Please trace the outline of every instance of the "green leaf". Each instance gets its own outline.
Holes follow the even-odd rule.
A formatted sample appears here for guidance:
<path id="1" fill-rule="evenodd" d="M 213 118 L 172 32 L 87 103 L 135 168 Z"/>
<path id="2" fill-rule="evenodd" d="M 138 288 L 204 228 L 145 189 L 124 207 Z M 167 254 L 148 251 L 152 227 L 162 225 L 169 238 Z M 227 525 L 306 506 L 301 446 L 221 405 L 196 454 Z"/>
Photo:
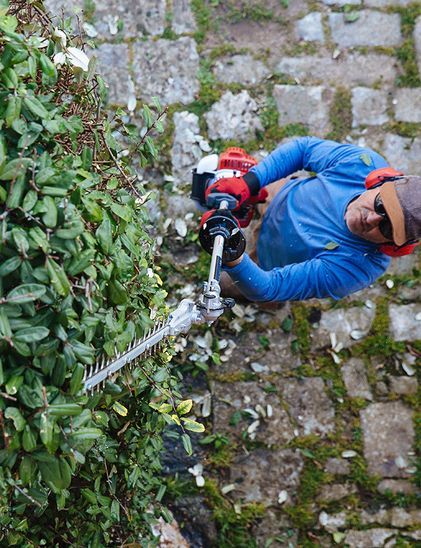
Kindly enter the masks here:
<path id="1" fill-rule="evenodd" d="M 118 522 L 120 521 L 120 505 L 118 501 L 117 500 L 113 500 L 111 504 L 111 519 Z"/>
<path id="2" fill-rule="evenodd" d="M 37 192 L 34 190 L 29 190 L 25 196 L 24 201 L 23 199 L 22 209 L 25 211 L 31 211 L 37 202 L 38 198 Z"/>
<path id="3" fill-rule="evenodd" d="M 23 99 L 23 105 L 36 117 L 42 120 L 48 118 L 49 118 L 49 113 L 37 97 L 32 97 L 28 96 Z"/>
<path id="4" fill-rule="evenodd" d="M 39 431 L 41 440 L 42 442 L 51 454 L 54 450 L 53 440 L 54 424 L 54 419 L 50 418 L 47 412 L 42 412 L 40 419 L 40 427 Z"/>
<path id="5" fill-rule="evenodd" d="M 132 215 L 130 208 L 127 207 L 116 203 L 111 204 L 111 210 L 119 217 L 128 222 L 130 222 Z"/>
<path id="6" fill-rule="evenodd" d="M 6 297 L 6 301 L 10 304 L 22 304 L 34 301 L 40 298 L 44 295 L 46 291 L 46 287 L 40 284 L 22 284 L 11 290 Z"/>
<path id="7" fill-rule="evenodd" d="M 193 402 L 190 398 L 189 400 L 185 400 L 180 403 L 177 407 L 176 409 L 178 414 L 180 415 L 184 415 L 190 412 L 192 408 Z"/>
<path id="8" fill-rule="evenodd" d="M 103 431 L 97 428 L 91 428 L 87 427 L 85 428 L 80 428 L 79 430 L 72 432 L 71 437 L 75 440 L 97 440 L 98 438 L 99 437 L 103 435 Z"/>
<path id="9" fill-rule="evenodd" d="M 7 68 L 2 71 L 1 75 L 1 79 L 3 83 L 6 87 L 10 89 L 14 89 L 18 87 L 19 82 L 18 77 L 14 69 L 10 67 Z"/>
<path id="10" fill-rule="evenodd" d="M 11 180 L 15 179 L 20 175 L 24 175 L 29 167 L 32 166 L 32 159 L 28 158 L 23 158 L 18 158 L 11 161 L 4 165 L 0 173 L 0 180 Z"/>
<path id="11" fill-rule="evenodd" d="M 339 247 L 340 244 L 336 243 L 338 242 L 330 241 L 325 245 L 325 249 L 328 250 L 333 250 Z"/>
<path id="12" fill-rule="evenodd" d="M 40 170 L 35 177 L 35 181 L 37 186 L 43 186 L 50 182 L 52 178 L 56 175 L 56 170 L 50 167 L 47 167 Z"/>
<path id="13" fill-rule="evenodd" d="M 6 109 L 4 116 L 6 123 L 7 127 L 11 127 L 13 123 L 19 118 L 21 112 L 21 108 L 22 102 L 21 98 L 14 95 L 10 95 L 8 101 Z"/>
<path id="14" fill-rule="evenodd" d="M 31 452 L 35 450 L 37 445 L 36 440 L 36 438 L 32 430 L 28 424 L 24 427 L 24 431 L 22 437 L 22 443 L 23 449 L 27 452 Z"/>
<path id="15" fill-rule="evenodd" d="M 74 239 L 85 231 L 83 223 L 77 219 L 69 223 L 65 228 L 61 228 L 56 230 L 55 234 L 58 238 L 65 239 Z"/>
<path id="16" fill-rule="evenodd" d="M 191 440 L 188 434 L 183 434 L 181 437 L 185 451 L 190 457 L 193 453 L 193 450 Z"/>
<path id="17" fill-rule="evenodd" d="M 80 415 L 83 409 L 80 405 L 73 403 L 62 403 L 58 404 L 50 404 L 48 407 L 48 413 L 52 416 L 75 416 Z"/>
<path id="18" fill-rule="evenodd" d="M 281 325 L 282 330 L 286 333 L 288 333 L 292 330 L 293 324 L 293 318 L 290 316 L 286 316 L 282 322 Z"/>
<path id="19" fill-rule="evenodd" d="M 20 432 L 24 429 L 26 422 L 19 409 L 15 407 L 8 407 L 5 409 L 4 416 L 7 418 L 12 420 L 14 424 L 16 431 Z"/>
<path id="20" fill-rule="evenodd" d="M 13 339 L 20 342 L 31 343 L 36 342 L 45 338 L 49 335 L 50 331 L 46 327 L 38 326 L 39 327 L 34 327 L 18 330 L 14 335 Z"/>
<path id="21" fill-rule="evenodd" d="M 128 412 L 127 408 L 121 404 L 117 401 L 113 403 L 112 409 L 118 414 L 124 417 L 127 416 Z"/>
<path id="22" fill-rule="evenodd" d="M 100 244 L 102 251 L 107 255 L 109 255 L 111 251 L 113 242 L 112 239 L 112 228 L 111 221 L 106 217 L 105 217 L 96 232 L 96 236 Z"/>
<path id="23" fill-rule="evenodd" d="M 21 264 L 22 262 L 22 258 L 18 256 L 13 256 L 15 257 L 11 257 L 5 261 L 0 265 L 0 277 L 4 277 L 15 271 Z"/>
<path id="24" fill-rule="evenodd" d="M 28 131 L 23 134 L 18 141 L 17 146 L 20 149 L 25 149 L 31 146 L 38 139 L 40 132 L 41 131 Z"/>
<path id="25" fill-rule="evenodd" d="M 171 404 L 167 403 L 156 404 L 150 401 L 149 406 L 152 408 L 157 411 L 161 413 L 169 413 L 173 410 L 173 406 Z"/>
<path id="26" fill-rule="evenodd" d="M 54 289 L 59 295 L 64 296 L 68 295 L 70 291 L 70 283 L 62 267 L 60 267 L 52 258 L 47 258 L 46 265 L 47 263 L 47 271 L 50 278 L 51 283 Z"/>
<path id="27" fill-rule="evenodd" d="M 29 244 L 26 235 L 25 231 L 20 228 L 13 228 L 11 232 L 12 238 L 17 250 L 25 257 L 26 257 L 26 252 L 27 252 L 29 248 Z"/>
<path id="28" fill-rule="evenodd" d="M 92 222 L 101 222 L 103 219 L 103 213 L 102 209 L 98 203 L 93 200 L 85 198 L 82 198 L 82 202 L 86 209 L 86 214 L 83 215 L 88 220 Z"/>
<path id="29" fill-rule="evenodd" d="M 0 334 L 4 337 L 11 337 L 12 333 L 9 320 L 2 306 L 0 309 Z"/>
<path id="30" fill-rule="evenodd" d="M 360 13 L 357 11 L 351 11 L 349 12 L 344 14 L 344 18 L 345 22 L 350 23 L 354 22 L 358 20 L 360 16 Z"/>
<path id="31" fill-rule="evenodd" d="M 369 154 L 367 153 L 362 153 L 359 157 L 360 159 L 365 165 L 370 166 L 372 165 L 372 160 Z"/>
<path id="32" fill-rule="evenodd" d="M 57 223 L 57 217 L 58 213 L 57 208 L 55 202 L 53 198 L 49 196 L 46 196 L 42 199 L 45 206 L 45 212 L 42 218 L 45 225 L 50 228 L 54 228 Z"/>
<path id="33" fill-rule="evenodd" d="M 39 59 L 40 64 L 42 72 L 48 77 L 53 79 L 58 77 L 57 76 L 57 71 L 55 66 L 51 60 L 50 61 L 49 57 L 44 54 L 40 54 Z"/>
<path id="34" fill-rule="evenodd" d="M 192 431 L 193 432 L 202 432 L 206 431 L 204 425 L 193 420 L 185 417 L 181 417 L 181 419 L 184 423 L 184 427 L 188 430 Z"/>
<path id="35" fill-rule="evenodd" d="M 69 391 L 71 395 L 75 395 L 81 388 L 82 387 L 82 383 L 85 371 L 85 369 L 83 365 L 78 363 L 75 367 L 70 380 L 70 389 Z"/>
<path id="36" fill-rule="evenodd" d="M 94 259 L 95 253 L 93 249 L 88 249 L 79 254 L 75 257 L 72 260 L 66 269 L 69 275 L 74 276 L 84 271 L 88 267 L 90 266 Z"/>
<path id="37" fill-rule="evenodd" d="M 109 295 L 110 299 L 113 304 L 118 305 L 125 304 L 127 301 L 127 292 L 125 288 L 119 281 L 115 280 L 111 280 L 109 284 Z"/>
<path id="38" fill-rule="evenodd" d="M 23 485 L 27 485 L 31 483 L 35 475 L 35 467 L 33 459 L 29 456 L 25 455 L 22 459 L 19 468 L 19 475 L 21 482 L 22 480 Z"/>
<path id="39" fill-rule="evenodd" d="M 20 375 L 13 375 L 8 381 L 5 386 L 6 390 L 6 391 L 9 395 L 13 395 L 16 394 L 22 384 L 24 380 L 24 377 Z"/>
<path id="40" fill-rule="evenodd" d="M 15 31 L 17 26 L 17 19 L 13 16 L 6 15 L 2 15 L 1 17 L 0 15 L 0 29 L 6 33 L 10 33 Z"/>

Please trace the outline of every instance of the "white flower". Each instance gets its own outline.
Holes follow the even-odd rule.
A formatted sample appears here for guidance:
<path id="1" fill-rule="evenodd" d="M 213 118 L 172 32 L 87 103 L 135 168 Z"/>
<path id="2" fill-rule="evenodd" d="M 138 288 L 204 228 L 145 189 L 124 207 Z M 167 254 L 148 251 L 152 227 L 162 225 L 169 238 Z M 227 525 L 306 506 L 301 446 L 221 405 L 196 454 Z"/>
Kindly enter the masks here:
<path id="1" fill-rule="evenodd" d="M 59 52 L 54 55 L 53 60 L 54 65 L 58 66 L 63 65 L 66 61 L 66 57 L 65 53 L 61 52 Z"/>
<path id="2" fill-rule="evenodd" d="M 53 32 L 53 36 L 59 40 L 62 46 L 62 47 L 66 47 L 67 41 L 67 37 L 65 33 L 61 30 L 56 27 Z"/>
<path id="3" fill-rule="evenodd" d="M 73 47 L 69 47 L 67 50 L 67 58 L 70 63 L 74 66 L 82 69 L 87 72 L 89 64 L 89 59 L 87 55 L 81 50 L 77 48 Z"/>

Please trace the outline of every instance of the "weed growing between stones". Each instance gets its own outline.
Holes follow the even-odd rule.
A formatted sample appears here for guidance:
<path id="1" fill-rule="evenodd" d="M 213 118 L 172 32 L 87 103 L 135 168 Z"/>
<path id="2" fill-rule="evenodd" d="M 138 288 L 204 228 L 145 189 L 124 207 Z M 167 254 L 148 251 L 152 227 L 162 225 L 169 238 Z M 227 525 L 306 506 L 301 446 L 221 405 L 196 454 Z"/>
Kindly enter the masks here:
<path id="1" fill-rule="evenodd" d="M 210 59 L 204 59 L 200 61 L 200 66 L 198 74 L 198 78 L 200 83 L 200 88 L 198 97 L 194 102 L 189 105 L 189 110 L 199 116 L 201 125 L 204 124 L 204 120 L 202 119 L 202 115 L 209 110 L 211 106 L 221 98 L 222 92 L 222 86 L 216 80 L 212 72 Z"/>
<path id="2" fill-rule="evenodd" d="M 405 343 L 393 340 L 389 335 L 388 297 L 382 297 L 377 300 L 376 314 L 371 329 L 367 337 L 363 340 L 352 347 L 350 351 L 353 356 L 363 357 L 366 356 L 381 356 L 385 358 L 389 358 L 395 354 L 405 351 Z"/>
<path id="3" fill-rule="evenodd" d="M 194 34 L 194 38 L 199 45 L 205 40 L 206 34 L 210 27 L 211 11 L 204 0 L 191 0 L 191 7 L 195 17 L 198 29 Z"/>
<path id="4" fill-rule="evenodd" d="M 414 138 L 418 137 L 420 133 L 420 124 L 416 123 L 402 122 L 397 121 L 393 121 L 386 124 L 385 128 L 388 132 L 395 133 L 403 137 Z"/>
<path id="5" fill-rule="evenodd" d="M 396 85 L 403 87 L 417 87 L 421 86 L 421 78 L 418 69 L 414 40 L 413 35 L 417 17 L 421 15 L 421 7 L 419 3 L 414 3 L 409 6 L 394 8 L 393 11 L 398 12 L 401 17 L 401 27 L 404 38 L 403 42 L 396 50 L 397 57 L 401 62 L 405 73 L 397 78 Z"/>
<path id="6" fill-rule="evenodd" d="M 310 323 L 308 320 L 309 309 L 305 304 L 294 302 L 291 307 L 291 311 L 294 319 L 294 326 L 293 331 L 297 338 L 292 342 L 293 350 L 301 353 L 303 360 L 305 360 L 310 348 Z"/>
<path id="7" fill-rule="evenodd" d="M 251 530 L 256 520 L 264 516 L 265 510 L 265 505 L 258 503 L 242 504 L 234 505 L 220 493 L 219 487 L 216 481 L 212 480 L 208 480 L 205 485 L 205 491 L 207 500 L 213 511 L 213 514 L 217 524 L 219 536 L 218 541 L 218 547 L 225 548 L 248 547 L 252 548 L 256 546 L 252 536 Z"/>
<path id="8" fill-rule="evenodd" d="M 352 126 L 352 114 L 351 95 L 351 91 L 344 87 L 340 87 L 336 90 L 330 109 L 330 120 L 332 127 L 332 131 L 328 134 L 327 138 L 339 141 L 343 141 L 347 135 L 351 132 Z"/>
<path id="9" fill-rule="evenodd" d="M 95 14 L 95 4 L 94 0 L 84 0 L 83 3 L 83 13 L 84 19 L 88 22 L 92 22 Z"/>
<path id="10" fill-rule="evenodd" d="M 285 506 L 284 510 L 289 516 L 294 526 L 301 531 L 304 531 L 315 526 L 317 522 L 317 516 L 314 511 L 313 504 L 322 484 L 328 481 L 329 477 L 325 472 L 310 459 L 306 458 L 303 470 L 301 474 L 300 483 L 296 497 L 296 501 L 294 505 L 289 506 Z"/>

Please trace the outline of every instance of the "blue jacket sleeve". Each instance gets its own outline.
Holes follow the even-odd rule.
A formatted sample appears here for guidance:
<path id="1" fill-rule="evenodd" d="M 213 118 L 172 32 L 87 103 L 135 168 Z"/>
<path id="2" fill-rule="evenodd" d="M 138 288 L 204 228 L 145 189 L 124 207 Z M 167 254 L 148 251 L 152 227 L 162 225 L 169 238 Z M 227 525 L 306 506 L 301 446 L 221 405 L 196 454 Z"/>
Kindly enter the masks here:
<path id="1" fill-rule="evenodd" d="M 381 161 L 380 166 L 387 165 L 381 156 L 369 149 L 365 149 L 351 144 L 340 144 L 336 142 L 312 137 L 302 137 L 282 145 L 277 148 L 261 162 L 250 170 L 255 173 L 262 187 L 287 176 L 295 172 L 303 169 L 317 173 L 327 170 L 342 162 L 347 162 L 366 154 L 372 160 Z"/>
<path id="2" fill-rule="evenodd" d="M 341 260 L 337 257 L 326 255 L 299 263 L 276 268 L 269 271 L 264 271 L 245 254 L 241 263 L 234 267 L 225 269 L 231 277 L 245 297 L 252 301 L 280 301 L 330 297 L 336 300 L 365 287 L 375 281 L 387 268 L 383 257 L 378 262 L 363 260 L 353 262 L 347 259 Z"/>

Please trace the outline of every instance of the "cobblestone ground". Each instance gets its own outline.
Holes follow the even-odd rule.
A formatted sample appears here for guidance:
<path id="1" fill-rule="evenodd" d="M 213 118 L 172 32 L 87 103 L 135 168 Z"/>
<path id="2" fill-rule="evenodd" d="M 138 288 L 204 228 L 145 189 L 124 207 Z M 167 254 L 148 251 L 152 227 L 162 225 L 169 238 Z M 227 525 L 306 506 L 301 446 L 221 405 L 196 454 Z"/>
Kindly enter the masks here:
<path id="1" fill-rule="evenodd" d="M 275 311 L 240 304 L 211 331 L 195 332 L 179 344 L 182 358 L 187 363 L 186 392 L 193 391 L 197 416 L 202 416 L 209 434 L 192 459 L 176 458 L 179 477 L 189 479 L 191 495 L 178 497 L 173 508 L 190 546 L 337 546 L 368 547 L 414 546 L 421 541 L 421 515 L 416 506 L 415 451 L 418 383 L 415 373 L 421 347 L 421 311 L 418 256 L 395 260 L 387 274 L 371 287 L 335 304 L 329 300 L 287 304 Z M 158 189 L 160 199 L 151 204 L 163 272 L 169 273 L 167 287 L 174 300 L 194 294 L 200 280 L 205 278 L 208 262 L 195 243 L 196 221 L 188 195 L 190 172 L 202 155 L 230 144 L 240 144 L 260 158 L 285 139 L 308 133 L 369 146 L 383 154 L 394 167 L 413 174 L 421 171 L 421 6 L 406 0 L 210 0 L 125 0 L 74 0 L 71 10 L 80 12 L 83 30 L 91 40 L 98 67 L 109 83 L 109 103 L 124 106 L 156 95 L 169 109 L 166 137 L 161 142 L 166 155 L 153 171 L 139 173 L 147 187 Z M 195 488 L 193 476 L 186 468 L 201 463 L 206 485 Z M 69 12 L 69 1 L 47 0 L 54 13 Z M 135 109 L 131 117 L 141 128 Z"/>

